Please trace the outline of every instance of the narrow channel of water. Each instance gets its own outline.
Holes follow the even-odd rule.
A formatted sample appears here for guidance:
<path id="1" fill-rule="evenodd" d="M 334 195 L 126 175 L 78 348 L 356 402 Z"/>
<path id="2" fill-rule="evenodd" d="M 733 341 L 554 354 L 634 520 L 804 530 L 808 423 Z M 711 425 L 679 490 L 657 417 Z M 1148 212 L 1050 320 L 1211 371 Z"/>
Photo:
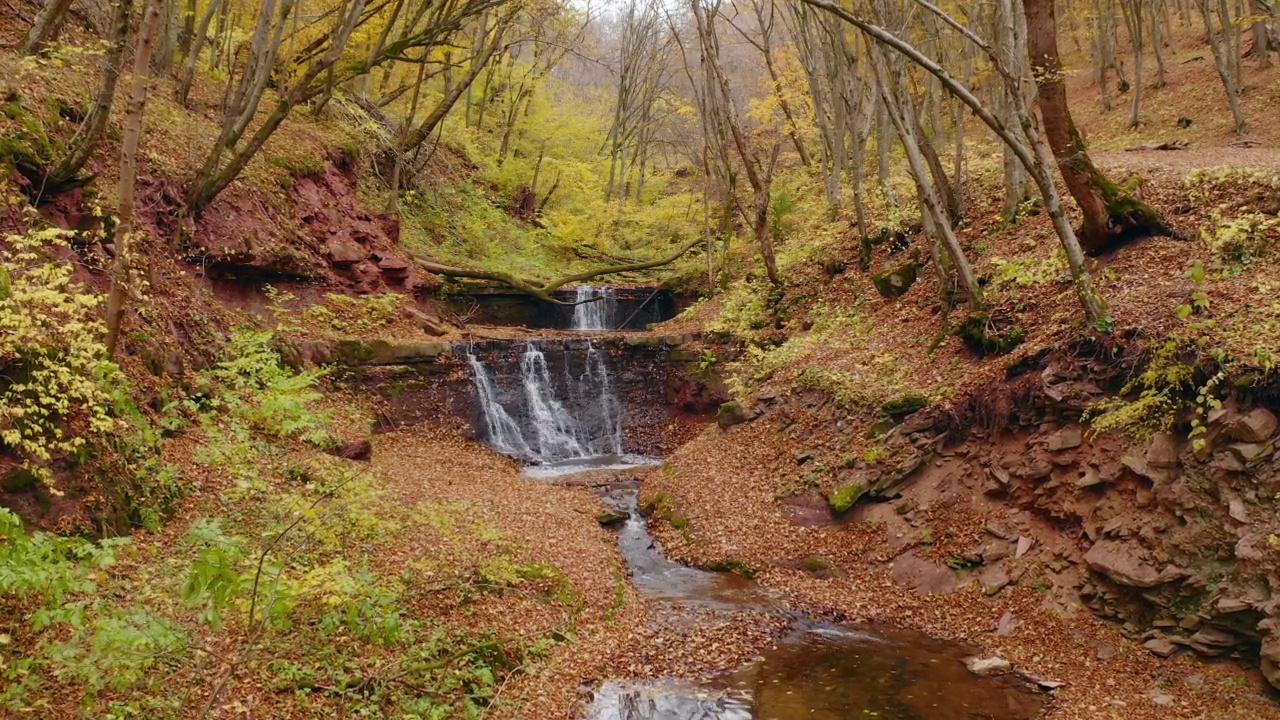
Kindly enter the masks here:
<path id="1" fill-rule="evenodd" d="M 667 678 L 617 679 L 601 684 L 587 710 L 586 720 L 904 720 L 1030 720 L 1042 713 L 1043 697 L 1010 680 L 976 677 L 967 670 L 963 659 L 973 654 L 961 646 L 912 632 L 886 628 L 857 628 L 795 619 L 792 634 L 764 652 L 761 659 L 704 685 Z M 603 496 L 610 509 L 631 514 L 618 532 L 619 549 L 631 569 L 633 585 L 645 596 L 677 606 L 697 606 L 726 611 L 783 611 L 782 605 L 756 584 L 732 573 L 709 573 L 667 560 L 637 510 L 635 488 L 613 488 Z"/>

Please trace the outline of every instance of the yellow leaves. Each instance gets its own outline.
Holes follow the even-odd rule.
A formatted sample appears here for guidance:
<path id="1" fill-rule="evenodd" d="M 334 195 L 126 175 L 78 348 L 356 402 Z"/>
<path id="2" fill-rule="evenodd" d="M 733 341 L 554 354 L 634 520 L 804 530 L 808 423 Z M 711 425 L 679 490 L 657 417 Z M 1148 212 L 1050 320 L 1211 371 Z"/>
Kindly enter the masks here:
<path id="1" fill-rule="evenodd" d="M 91 313 L 103 299 L 99 295 L 85 291 L 72 279 L 72 265 L 52 259 L 50 249 L 65 248 L 70 231 L 48 228 L 5 237 L 0 262 L 5 269 L 0 298 L 0 365 L 7 379 L 0 386 L 0 439 L 24 458 L 24 466 L 48 482 L 49 472 L 41 466 L 59 455 L 72 453 L 86 445 L 83 437 L 69 430 L 86 428 L 92 432 L 109 432 L 116 424 L 108 412 L 109 396 L 106 388 L 115 376 L 115 366 L 106 360 L 100 339 L 105 328 Z"/>

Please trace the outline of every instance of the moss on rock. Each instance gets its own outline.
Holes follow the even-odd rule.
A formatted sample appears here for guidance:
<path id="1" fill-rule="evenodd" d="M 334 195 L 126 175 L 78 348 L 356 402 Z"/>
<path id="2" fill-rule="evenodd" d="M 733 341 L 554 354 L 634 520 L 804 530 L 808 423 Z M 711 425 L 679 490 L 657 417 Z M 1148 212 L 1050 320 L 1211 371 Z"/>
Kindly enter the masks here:
<path id="1" fill-rule="evenodd" d="M 863 485 L 859 483 L 853 483 L 838 488 L 830 493 L 828 497 L 828 504 L 835 513 L 842 514 L 852 508 L 865 492 Z"/>
<path id="2" fill-rule="evenodd" d="M 1025 329 L 1008 319 L 995 318 L 984 313 L 976 313 L 967 317 L 957 330 L 957 334 L 971 351 L 980 356 L 1006 354 L 1022 343 L 1026 337 Z"/>
<path id="3" fill-rule="evenodd" d="M 897 298 L 905 294 L 916 281 L 920 264 L 915 261 L 911 261 L 891 270 L 873 275 L 872 280 L 877 290 L 884 298 Z"/>

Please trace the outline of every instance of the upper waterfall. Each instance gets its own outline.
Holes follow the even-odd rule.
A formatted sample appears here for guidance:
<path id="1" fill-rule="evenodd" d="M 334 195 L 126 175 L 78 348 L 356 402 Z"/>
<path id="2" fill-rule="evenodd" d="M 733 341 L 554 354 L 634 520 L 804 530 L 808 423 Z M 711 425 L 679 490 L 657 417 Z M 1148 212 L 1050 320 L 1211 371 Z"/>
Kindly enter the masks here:
<path id="1" fill-rule="evenodd" d="M 616 316 L 617 301 L 613 287 L 582 285 L 577 287 L 572 325 L 572 329 L 587 331 L 605 331 L 615 329 L 617 324 Z"/>

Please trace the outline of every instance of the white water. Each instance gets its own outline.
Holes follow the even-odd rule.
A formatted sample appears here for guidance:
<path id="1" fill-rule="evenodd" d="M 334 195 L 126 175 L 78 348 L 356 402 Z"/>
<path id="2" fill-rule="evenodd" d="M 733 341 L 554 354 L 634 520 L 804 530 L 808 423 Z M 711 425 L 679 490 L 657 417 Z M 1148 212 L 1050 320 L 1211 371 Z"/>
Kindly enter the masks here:
<path id="1" fill-rule="evenodd" d="M 483 421 L 484 440 L 497 451 L 523 460 L 566 467 L 576 467 L 582 459 L 608 457 L 629 464 L 645 460 L 623 453 L 621 407 L 608 372 L 607 353 L 590 342 L 582 352 L 565 349 L 564 372 L 559 383 L 554 382 L 546 352 L 539 344 L 530 342 L 520 355 L 517 367 L 505 377 L 501 372 L 495 372 L 473 354 L 468 354 Z M 580 370 L 575 371 L 576 362 L 581 362 Z"/>
<path id="2" fill-rule="evenodd" d="M 572 329 L 586 331 L 605 331 L 614 329 L 617 300 L 612 287 L 583 285 L 577 286 L 573 318 Z"/>
<path id="3" fill-rule="evenodd" d="M 499 452 L 522 458 L 532 456 L 532 451 L 524 439 L 517 423 L 506 411 L 498 400 L 497 388 L 484 365 L 474 355 L 468 354 L 468 359 L 471 366 L 484 421 L 486 433 L 486 441 Z"/>

